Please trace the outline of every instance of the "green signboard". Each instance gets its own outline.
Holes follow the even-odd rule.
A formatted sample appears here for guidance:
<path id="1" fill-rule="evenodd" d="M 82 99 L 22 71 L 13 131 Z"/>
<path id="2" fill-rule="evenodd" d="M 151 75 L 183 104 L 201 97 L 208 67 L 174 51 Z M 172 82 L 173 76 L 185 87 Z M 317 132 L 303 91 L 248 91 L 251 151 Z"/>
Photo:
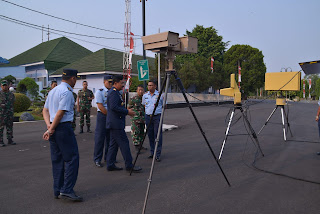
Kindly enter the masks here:
<path id="1" fill-rule="evenodd" d="M 149 80 L 149 71 L 148 60 L 139 60 L 138 62 L 137 60 L 137 65 L 138 73 L 139 81 L 144 81 Z"/>

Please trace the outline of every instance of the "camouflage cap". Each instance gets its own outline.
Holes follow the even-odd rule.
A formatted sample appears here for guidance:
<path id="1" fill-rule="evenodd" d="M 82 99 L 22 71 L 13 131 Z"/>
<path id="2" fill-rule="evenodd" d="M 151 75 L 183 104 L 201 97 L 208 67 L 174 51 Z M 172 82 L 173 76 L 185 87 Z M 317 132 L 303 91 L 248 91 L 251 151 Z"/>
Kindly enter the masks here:
<path id="1" fill-rule="evenodd" d="M 2 80 L 1 83 L 1 85 L 8 85 L 8 81 L 6 80 Z"/>

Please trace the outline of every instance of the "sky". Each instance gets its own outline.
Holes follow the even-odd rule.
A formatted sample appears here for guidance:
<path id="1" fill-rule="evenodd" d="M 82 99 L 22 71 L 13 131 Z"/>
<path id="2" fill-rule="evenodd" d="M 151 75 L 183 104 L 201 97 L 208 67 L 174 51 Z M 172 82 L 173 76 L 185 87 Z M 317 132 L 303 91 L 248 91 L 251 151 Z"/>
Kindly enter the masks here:
<path id="1" fill-rule="evenodd" d="M 224 42 L 229 42 L 227 49 L 236 44 L 244 44 L 249 45 L 262 51 L 268 72 L 291 71 L 297 71 L 301 70 L 298 63 L 307 61 L 320 60 L 320 0 L 314 0 L 202 0 L 146 0 L 146 35 L 167 31 L 177 32 L 181 36 L 198 25 L 215 28 L 222 37 Z M 126 5 L 124 0 L 27 0 L 4 0 L 44 13 L 83 24 L 118 32 L 116 33 L 94 29 L 71 23 L 40 14 L 21 8 L 0 0 L 0 56 L 9 59 L 41 43 L 42 39 L 42 31 L 3 20 L 3 16 L 46 27 L 79 34 L 116 39 L 103 39 L 73 35 L 61 33 L 75 42 L 94 52 L 102 48 L 108 48 L 123 51 L 124 47 L 123 37 Z M 139 38 L 142 34 L 142 3 L 138 0 L 131 0 L 131 30 L 136 36 L 134 53 L 142 55 L 142 42 Z M 48 36 L 50 40 L 61 37 L 52 33 Z M 43 39 L 47 42 L 48 38 L 45 30 Z M 153 52 L 147 52 L 147 56 L 154 56 Z"/>

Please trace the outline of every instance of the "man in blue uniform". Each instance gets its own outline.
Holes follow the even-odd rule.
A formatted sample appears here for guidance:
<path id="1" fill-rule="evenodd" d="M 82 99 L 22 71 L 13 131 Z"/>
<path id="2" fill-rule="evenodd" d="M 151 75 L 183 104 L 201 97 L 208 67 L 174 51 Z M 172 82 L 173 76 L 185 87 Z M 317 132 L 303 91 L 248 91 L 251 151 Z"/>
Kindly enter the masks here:
<path id="1" fill-rule="evenodd" d="M 97 112 L 97 118 L 95 134 L 94 160 L 95 165 L 98 167 L 102 167 L 101 161 L 103 156 L 103 150 L 105 146 L 105 152 L 104 159 L 106 160 L 107 153 L 109 145 L 110 139 L 110 131 L 106 128 L 107 106 L 107 98 L 108 90 L 111 89 L 112 85 L 112 75 L 107 75 L 105 76 L 104 77 L 104 87 L 98 90 L 95 95 L 96 99 L 97 107 L 98 114 Z"/>
<path id="2" fill-rule="evenodd" d="M 145 114 L 146 124 L 147 128 L 149 125 L 148 134 L 149 142 L 150 146 L 150 150 L 151 154 L 150 154 L 149 158 L 153 158 L 155 147 L 155 140 L 157 136 L 162 111 L 163 103 L 163 97 L 160 98 L 159 102 L 157 107 L 153 118 L 151 119 L 152 114 L 157 100 L 159 95 L 159 93 L 156 89 L 157 86 L 155 81 L 149 81 L 148 84 L 148 89 L 149 91 L 143 95 L 142 100 L 142 104 L 145 105 Z M 159 162 L 161 161 L 160 155 L 161 157 L 162 143 L 162 129 L 161 127 L 160 138 L 158 144 L 156 157 L 156 161 Z"/>
<path id="3" fill-rule="evenodd" d="M 133 167 L 132 161 L 132 157 L 129 145 L 129 141 L 125 132 L 125 116 L 128 115 L 133 116 L 135 112 L 131 109 L 126 109 L 121 95 L 119 91 L 123 89 L 125 83 L 121 75 L 117 75 L 113 77 L 113 87 L 109 90 L 107 98 L 107 106 L 108 110 L 107 119 L 107 129 L 110 129 L 110 143 L 107 156 L 107 171 L 113 171 L 122 170 L 122 168 L 115 165 L 117 152 L 119 147 L 123 157 L 125 161 L 125 166 L 127 171 L 139 172 L 142 168 L 138 166 Z"/>
<path id="4" fill-rule="evenodd" d="M 55 198 L 60 198 L 75 201 L 82 201 L 82 197 L 76 195 L 73 189 L 77 180 L 79 165 L 79 156 L 78 147 L 74 132 L 72 128 L 72 124 L 74 112 L 74 105 L 75 103 L 73 95 L 73 88 L 77 80 L 77 70 L 69 69 L 64 69 L 62 76 L 62 83 L 50 91 L 43 109 L 43 116 L 47 126 L 47 130 L 43 135 L 43 139 L 49 140 L 50 144 L 51 155 L 54 184 L 54 194 Z"/>

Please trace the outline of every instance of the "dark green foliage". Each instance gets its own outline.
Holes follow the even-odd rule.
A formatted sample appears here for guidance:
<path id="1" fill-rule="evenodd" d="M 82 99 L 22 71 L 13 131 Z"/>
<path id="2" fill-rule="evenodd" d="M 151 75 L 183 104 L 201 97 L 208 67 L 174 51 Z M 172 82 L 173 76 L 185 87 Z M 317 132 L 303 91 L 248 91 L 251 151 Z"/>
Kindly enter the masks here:
<path id="1" fill-rule="evenodd" d="M 231 73 L 235 73 L 237 78 L 238 70 L 238 63 L 241 67 L 241 89 L 247 94 L 251 93 L 255 93 L 257 88 L 260 88 L 264 86 L 264 82 L 266 70 L 266 67 L 263 60 L 264 57 L 261 51 L 248 45 L 234 45 L 224 54 L 224 71 L 229 77 Z"/>
<path id="2" fill-rule="evenodd" d="M 226 76 L 223 70 L 223 55 L 229 42 L 223 42 L 223 37 L 217 34 L 217 30 L 212 27 L 206 28 L 198 24 L 192 31 L 186 31 L 186 35 L 198 38 L 198 54 L 177 55 L 175 62 L 175 68 L 180 72 L 178 73 L 182 76 L 182 80 L 186 88 L 192 85 L 196 85 L 197 89 L 197 93 L 207 89 L 212 85 L 216 89 L 222 88 L 226 86 Z M 211 61 L 211 57 L 214 57 L 214 71 L 212 74 L 210 69 Z"/>
<path id="3" fill-rule="evenodd" d="M 31 102 L 29 98 L 25 95 L 20 93 L 14 93 L 15 97 L 14 108 L 14 112 L 22 112 L 28 110 L 31 104 Z"/>
<path id="4" fill-rule="evenodd" d="M 22 93 L 27 94 L 27 92 L 34 98 L 36 98 L 37 97 L 39 93 L 38 94 L 39 87 L 33 79 L 29 77 L 27 77 L 20 81 L 17 87 L 17 91 Z"/>
<path id="5" fill-rule="evenodd" d="M 9 84 L 12 83 L 12 84 L 16 82 L 16 78 L 14 76 L 10 75 L 7 76 L 0 80 L 2 81 L 3 80 L 7 80 Z"/>

